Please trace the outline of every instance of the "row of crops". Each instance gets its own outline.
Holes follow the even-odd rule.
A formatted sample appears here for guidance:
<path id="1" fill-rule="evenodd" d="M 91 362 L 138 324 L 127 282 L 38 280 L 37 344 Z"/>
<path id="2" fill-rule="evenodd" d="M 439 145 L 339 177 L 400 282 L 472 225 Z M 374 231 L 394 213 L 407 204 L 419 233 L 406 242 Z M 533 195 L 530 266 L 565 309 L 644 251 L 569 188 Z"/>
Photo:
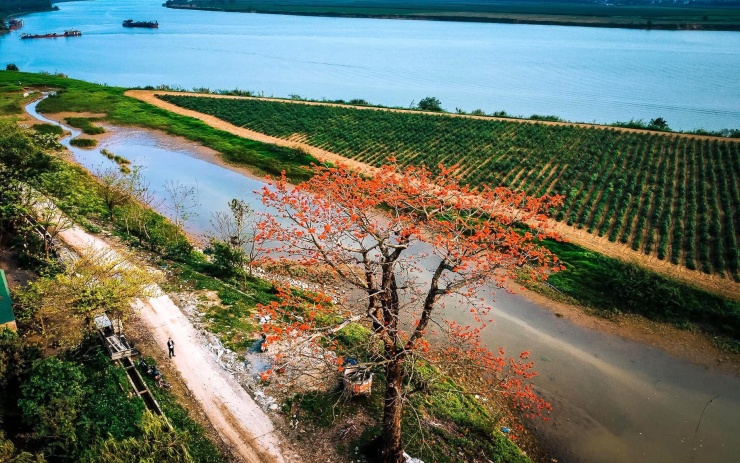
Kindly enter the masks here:
<path id="1" fill-rule="evenodd" d="M 664 260 L 708 273 L 719 273 L 740 280 L 738 238 L 740 227 L 740 143 L 731 140 L 701 139 L 673 134 L 628 132 L 617 130 L 465 118 L 268 101 L 219 99 L 185 96 L 160 96 L 167 102 L 214 116 L 240 126 L 281 138 L 300 136 L 308 144 L 376 166 L 395 156 L 400 164 L 459 165 L 460 180 L 469 184 L 503 185 L 536 195 L 562 194 L 565 198 L 564 206 L 554 213 L 558 220 Z"/>

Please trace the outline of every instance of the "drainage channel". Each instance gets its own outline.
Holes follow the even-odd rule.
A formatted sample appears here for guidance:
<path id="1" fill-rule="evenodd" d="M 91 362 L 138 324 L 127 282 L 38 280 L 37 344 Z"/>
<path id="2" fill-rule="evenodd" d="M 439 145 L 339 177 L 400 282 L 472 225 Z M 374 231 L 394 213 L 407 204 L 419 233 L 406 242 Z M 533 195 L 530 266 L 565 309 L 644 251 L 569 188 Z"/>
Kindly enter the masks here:
<path id="1" fill-rule="evenodd" d="M 164 414 L 159 404 L 151 392 L 151 391 L 133 362 L 129 356 L 114 360 L 114 363 L 124 369 L 135 392 L 144 402 L 148 410 L 157 415 L 162 417 L 165 421 L 170 430 L 173 430 L 172 426 L 167 418 Z"/>

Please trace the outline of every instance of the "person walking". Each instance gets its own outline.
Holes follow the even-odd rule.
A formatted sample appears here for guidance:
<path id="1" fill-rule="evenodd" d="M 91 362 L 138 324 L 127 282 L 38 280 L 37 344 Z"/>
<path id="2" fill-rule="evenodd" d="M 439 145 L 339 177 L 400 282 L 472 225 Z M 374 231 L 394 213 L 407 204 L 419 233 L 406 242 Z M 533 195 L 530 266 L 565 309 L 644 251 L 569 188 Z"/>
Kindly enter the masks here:
<path id="1" fill-rule="evenodd" d="M 171 337 L 168 340 L 167 345 L 169 353 L 169 358 L 171 358 L 175 356 L 174 349 L 175 344 Z"/>

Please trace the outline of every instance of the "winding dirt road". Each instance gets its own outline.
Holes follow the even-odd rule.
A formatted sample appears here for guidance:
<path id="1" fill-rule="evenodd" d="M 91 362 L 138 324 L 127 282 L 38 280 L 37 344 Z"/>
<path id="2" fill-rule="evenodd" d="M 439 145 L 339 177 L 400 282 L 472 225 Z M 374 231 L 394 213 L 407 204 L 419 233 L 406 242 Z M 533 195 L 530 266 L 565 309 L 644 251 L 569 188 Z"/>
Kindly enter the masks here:
<path id="1" fill-rule="evenodd" d="M 633 250 L 628 246 L 609 241 L 605 236 L 601 237 L 562 223 L 553 221 L 552 229 L 569 241 L 611 257 L 630 262 L 636 262 L 644 267 L 684 282 L 702 287 L 716 293 L 736 299 L 740 299 L 740 283 L 715 274 L 710 275 L 665 261 Z M 215 128 L 246 138 L 275 145 L 302 149 L 323 162 L 342 163 L 355 170 L 370 173 L 377 171 L 374 167 L 301 142 L 271 136 L 232 124 L 216 117 L 183 108 L 161 100 L 155 95 L 183 95 L 213 98 L 240 99 L 254 99 L 297 104 L 345 106 L 328 103 L 221 95 L 160 91 L 138 90 L 128 90 L 125 95 L 178 114 L 195 118 Z M 642 132 L 655 133 L 649 131 L 588 124 L 579 124 L 543 121 L 535 122 L 548 125 L 573 125 L 605 129 L 610 128 L 631 132 Z M 497 118 L 443 113 L 421 112 L 441 117 L 465 117 L 491 120 Z M 408 112 L 408 110 L 352 106 L 357 109 Z M 681 134 L 681 136 L 702 139 L 719 139 L 716 137 Z M 530 124 L 536 121 L 512 119 L 504 120 Z M 219 157 L 218 163 L 225 166 L 229 164 Z"/>

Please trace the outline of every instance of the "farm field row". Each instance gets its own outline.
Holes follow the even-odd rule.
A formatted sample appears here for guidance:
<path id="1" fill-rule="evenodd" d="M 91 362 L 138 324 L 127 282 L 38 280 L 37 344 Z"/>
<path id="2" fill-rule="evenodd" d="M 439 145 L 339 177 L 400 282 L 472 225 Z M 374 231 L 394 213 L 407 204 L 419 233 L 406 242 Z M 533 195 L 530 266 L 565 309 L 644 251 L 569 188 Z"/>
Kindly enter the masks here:
<path id="1" fill-rule="evenodd" d="M 161 99 L 185 108 L 214 116 L 236 125 L 277 137 L 298 141 L 378 167 L 393 155 L 400 164 L 457 165 L 461 180 L 470 185 L 503 185 L 535 195 L 564 194 L 565 204 L 553 214 L 560 221 L 630 247 L 634 250 L 687 268 L 740 280 L 740 252 L 737 232 L 740 228 L 740 145 L 739 141 L 694 137 L 668 133 L 646 133 L 617 129 L 473 118 L 437 116 L 410 112 L 359 110 L 349 107 L 299 104 L 251 99 L 222 99 L 162 94 Z"/>

